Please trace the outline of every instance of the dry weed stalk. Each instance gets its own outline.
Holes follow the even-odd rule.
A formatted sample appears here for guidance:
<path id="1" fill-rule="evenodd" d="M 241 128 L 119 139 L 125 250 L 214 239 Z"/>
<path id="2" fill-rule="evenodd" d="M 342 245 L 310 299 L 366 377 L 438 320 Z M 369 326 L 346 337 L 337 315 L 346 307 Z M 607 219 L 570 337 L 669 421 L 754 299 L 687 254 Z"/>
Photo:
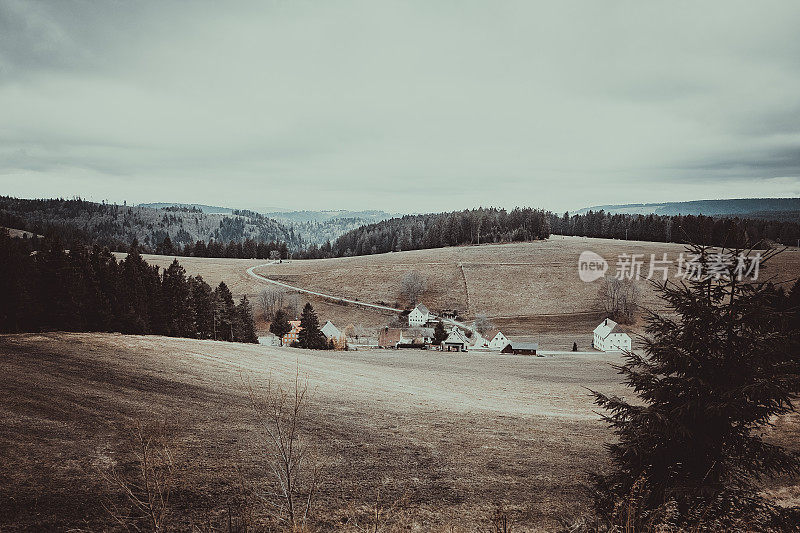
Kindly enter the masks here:
<path id="1" fill-rule="evenodd" d="M 159 532 L 166 530 L 170 512 L 170 498 L 176 479 L 175 456 L 174 446 L 165 423 L 160 423 L 146 426 L 138 419 L 135 424 L 133 449 L 134 465 L 128 472 L 112 467 L 109 472 L 100 472 L 108 482 L 122 490 L 129 505 L 127 511 L 112 503 L 106 509 L 115 521 L 126 528 L 141 531 L 141 524 L 152 531 Z"/>
<path id="2" fill-rule="evenodd" d="M 248 381 L 247 386 L 253 409 L 259 418 L 259 426 L 267 442 L 270 468 L 277 486 L 277 491 L 271 494 L 270 502 L 278 509 L 278 518 L 286 522 L 294 531 L 300 531 L 306 528 L 316 495 L 321 481 L 322 465 L 316 450 L 304 435 L 304 425 L 307 421 L 306 413 L 308 388 L 306 380 L 301 382 L 298 370 L 295 377 L 294 387 L 290 389 L 274 384 L 272 379 L 268 380 L 266 390 L 259 395 Z M 274 504 L 274 499 L 278 500 L 280 504 Z"/>

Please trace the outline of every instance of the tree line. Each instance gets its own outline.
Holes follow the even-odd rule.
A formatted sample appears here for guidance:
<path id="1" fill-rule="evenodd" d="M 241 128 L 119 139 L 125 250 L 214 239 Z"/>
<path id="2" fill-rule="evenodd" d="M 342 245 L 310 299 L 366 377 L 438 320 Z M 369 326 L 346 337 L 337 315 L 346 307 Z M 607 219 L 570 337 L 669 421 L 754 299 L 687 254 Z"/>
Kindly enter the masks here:
<path id="1" fill-rule="evenodd" d="M 504 209 L 490 208 L 479 208 L 470 210 L 433 214 L 407 215 L 367 225 L 348 232 L 336 239 L 331 248 L 330 255 L 339 257 L 344 256 L 361 255 L 418 249 L 424 249 L 491 242 L 508 242 L 544 239 L 550 236 L 551 231 L 547 211 L 529 208 L 517 208 L 509 212 Z"/>
<path id="2" fill-rule="evenodd" d="M 162 272 L 157 266 L 151 266 L 141 256 L 136 242 L 130 247 L 127 257 L 119 262 L 108 249 L 96 245 L 91 248 L 74 243 L 67 252 L 58 241 L 49 241 L 38 250 L 33 250 L 29 240 L 11 238 L 5 230 L 0 235 L 0 294 L 0 332 L 40 331 L 102 331 L 132 334 L 151 334 L 242 342 L 257 343 L 253 311 L 245 295 L 237 305 L 224 281 L 214 289 L 199 276 L 188 276 L 177 260 Z"/>
<path id="3" fill-rule="evenodd" d="M 560 216 L 550 213 L 549 222 L 553 234 L 628 240 L 701 244 L 710 246 L 747 247 L 762 241 L 771 241 L 785 245 L 796 245 L 800 236 L 800 226 L 797 222 L 731 217 L 715 217 L 700 215 L 654 215 L 610 214 L 601 210 L 570 216 L 568 212 Z"/>

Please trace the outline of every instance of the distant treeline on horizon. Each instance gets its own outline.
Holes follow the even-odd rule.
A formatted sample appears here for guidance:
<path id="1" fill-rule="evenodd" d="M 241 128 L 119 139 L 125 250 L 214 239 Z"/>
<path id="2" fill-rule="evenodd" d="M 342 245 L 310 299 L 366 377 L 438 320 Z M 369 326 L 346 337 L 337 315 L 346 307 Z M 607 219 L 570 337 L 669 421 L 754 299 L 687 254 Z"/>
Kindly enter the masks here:
<path id="1" fill-rule="evenodd" d="M 369 224 L 353 229 L 322 245 L 297 246 L 303 238 L 290 232 L 290 241 L 260 239 L 248 235 L 257 230 L 248 226 L 252 221 L 272 221 L 249 212 L 237 211 L 244 218 L 222 219 L 219 223 L 226 231 L 215 230 L 220 239 L 190 240 L 184 236 L 177 241 L 151 223 L 152 237 L 139 245 L 140 252 L 180 256 L 271 259 L 340 257 L 474 244 L 529 241 L 549 238 L 551 234 L 660 242 L 688 243 L 733 247 L 746 247 L 765 241 L 786 245 L 796 245 L 800 239 L 800 224 L 794 221 L 696 215 L 612 214 L 602 211 L 590 211 L 580 214 L 558 214 L 534 208 L 517 208 L 510 211 L 496 208 L 479 208 L 446 213 L 407 215 Z M 108 205 L 96 210 L 98 204 L 77 200 L 30 201 L 16 200 L 17 211 L 4 209 L 13 199 L 0 197 L 0 225 L 42 234 L 49 240 L 57 239 L 66 247 L 72 243 L 106 246 L 115 251 L 125 251 L 130 246 L 132 233 L 123 230 L 130 225 L 130 218 L 141 214 L 123 214 L 121 219 L 112 219 L 101 224 L 103 231 L 95 235 L 88 228 L 92 224 L 71 222 L 65 212 L 86 213 L 102 212 L 108 217 Z M 55 205 L 59 214 L 58 222 L 48 223 L 47 212 L 36 212 L 37 224 L 29 224 L 20 214 L 20 202 L 29 212 Z M 160 224 L 168 223 L 178 210 L 162 211 Z M 183 210 L 178 213 L 188 217 L 203 215 L 195 210 Z M 33 248 L 47 246 L 42 239 L 34 239 Z M 77 219 L 84 223 L 85 215 Z"/>

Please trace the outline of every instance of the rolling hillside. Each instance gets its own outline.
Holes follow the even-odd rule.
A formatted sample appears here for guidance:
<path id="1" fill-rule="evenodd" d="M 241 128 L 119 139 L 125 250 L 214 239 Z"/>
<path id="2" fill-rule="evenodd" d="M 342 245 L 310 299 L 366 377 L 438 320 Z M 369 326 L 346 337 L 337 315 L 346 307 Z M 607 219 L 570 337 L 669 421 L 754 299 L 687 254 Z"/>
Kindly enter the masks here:
<path id="1" fill-rule="evenodd" d="M 406 304 L 400 297 L 400 281 L 407 272 L 418 269 L 428 279 L 428 288 L 421 300 L 432 309 L 458 309 L 467 321 L 479 313 L 487 313 L 496 324 L 513 337 L 538 339 L 549 349 L 569 349 L 574 341 L 584 348 L 591 343 L 591 331 L 602 316 L 598 294 L 598 283 L 584 283 L 578 278 L 577 267 L 578 257 L 583 250 L 594 250 L 607 260 L 613 273 L 618 254 L 644 254 L 643 274 L 648 274 L 650 253 L 660 259 L 664 252 L 673 260 L 684 250 L 683 245 L 555 236 L 543 241 L 444 248 L 332 259 L 287 261 L 258 269 L 257 273 L 300 287 L 332 295 L 357 299 L 366 302 L 402 307 Z M 265 262 L 254 260 L 179 258 L 189 274 L 200 274 L 212 285 L 224 280 L 236 295 L 248 294 L 255 304 L 258 292 L 266 285 L 246 275 L 245 269 Z M 311 297 L 312 302 L 323 321 L 329 319 L 342 326 L 352 323 L 374 328 L 385 325 L 393 317 L 392 313 L 364 309 L 353 305 L 346 306 Z M 796 278 L 800 273 L 800 251 L 792 249 L 780 255 L 761 274 L 766 276 L 778 275 L 780 279 Z M 643 306 L 656 310 L 664 308 L 647 281 L 641 280 L 639 285 L 643 293 Z M 165 267 L 173 260 L 170 256 L 144 256 L 148 262 Z"/>

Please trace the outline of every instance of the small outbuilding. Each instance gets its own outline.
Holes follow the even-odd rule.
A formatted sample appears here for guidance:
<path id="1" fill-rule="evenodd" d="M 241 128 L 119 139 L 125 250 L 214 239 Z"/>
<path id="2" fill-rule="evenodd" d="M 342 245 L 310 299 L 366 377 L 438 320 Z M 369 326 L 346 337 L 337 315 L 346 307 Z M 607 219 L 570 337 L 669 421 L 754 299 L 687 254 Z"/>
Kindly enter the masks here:
<path id="1" fill-rule="evenodd" d="M 538 347 L 538 343 L 522 342 L 509 342 L 500 352 L 504 354 L 525 355 L 537 355 Z"/>

